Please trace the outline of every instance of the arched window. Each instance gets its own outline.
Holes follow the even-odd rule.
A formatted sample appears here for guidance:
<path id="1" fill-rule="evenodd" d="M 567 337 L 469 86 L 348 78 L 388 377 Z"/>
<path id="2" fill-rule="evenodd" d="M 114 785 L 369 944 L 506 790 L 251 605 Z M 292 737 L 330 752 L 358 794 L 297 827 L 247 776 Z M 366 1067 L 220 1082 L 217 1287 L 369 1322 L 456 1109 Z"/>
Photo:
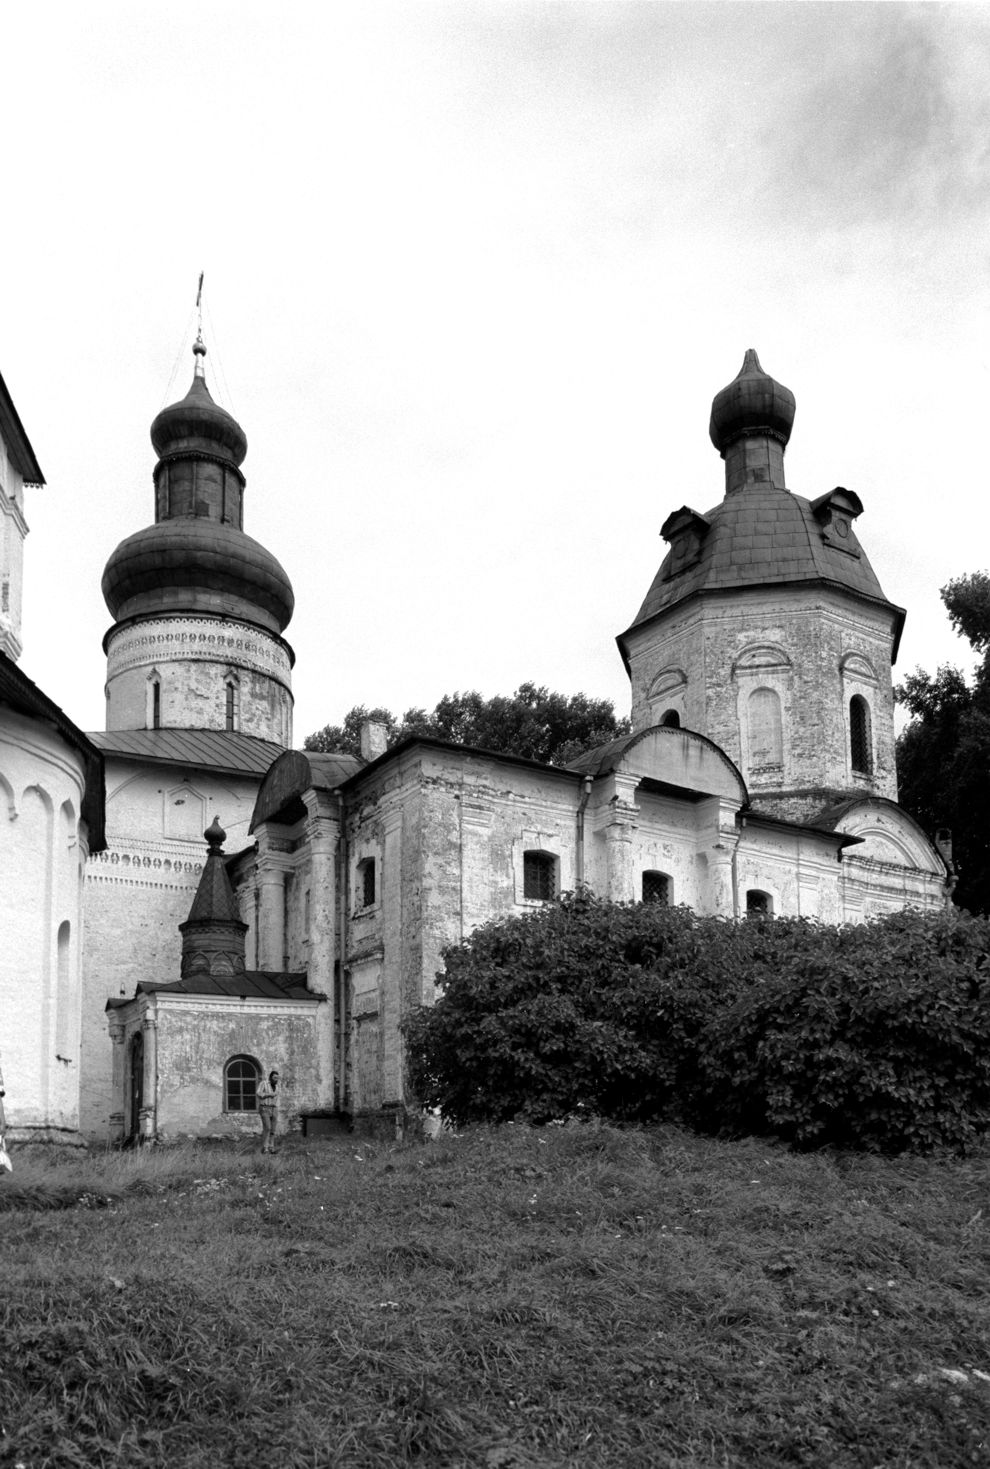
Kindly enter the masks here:
<path id="1" fill-rule="evenodd" d="M 57 982 L 56 1005 L 56 1042 L 57 1052 L 62 1061 L 70 1059 L 66 1053 L 70 1050 L 71 1020 L 70 924 L 67 919 L 60 924 L 57 933 Z"/>
<path id="2" fill-rule="evenodd" d="M 851 764 L 854 773 L 869 776 L 872 771 L 872 746 L 869 705 L 863 696 L 857 694 L 852 696 L 849 707 Z"/>
<path id="3" fill-rule="evenodd" d="M 550 902 L 556 895 L 556 857 L 551 853 L 533 850 L 525 852 L 523 858 L 523 898 Z"/>
<path id="4" fill-rule="evenodd" d="M 225 731 L 232 732 L 239 729 L 239 685 L 237 679 L 233 676 L 228 676 L 225 680 Z"/>
<path id="5" fill-rule="evenodd" d="M 239 1055 L 229 1059 L 224 1068 L 224 1110 L 230 1112 L 253 1112 L 257 1110 L 257 1086 L 261 1068 L 253 1058 L 245 1055 Z"/>
<path id="6" fill-rule="evenodd" d="M 753 690 L 748 701 L 749 764 L 751 769 L 783 765 L 783 751 L 781 703 L 778 693 L 772 688 L 760 687 Z"/>
<path id="7" fill-rule="evenodd" d="M 670 876 L 660 871 L 654 870 L 647 870 L 642 873 L 642 901 L 658 903 L 662 905 L 669 905 L 672 897 L 672 882 Z"/>
<path id="8" fill-rule="evenodd" d="M 157 729 L 161 727 L 162 710 L 161 705 L 161 678 L 156 670 L 149 677 L 147 685 L 146 710 L 146 728 Z"/>
<path id="9" fill-rule="evenodd" d="M 770 894 L 761 890 L 749 889 L 746 893 L 746 911 L 748 916 L 773 916 L 773 902 Z"/>
<path id="10" fill-rule="evenodd" d="M 681 724 L 680 715 L 676 709 L 669 709 L 664 712 L 659 723 L 663 726 L 679 728 Z"/>

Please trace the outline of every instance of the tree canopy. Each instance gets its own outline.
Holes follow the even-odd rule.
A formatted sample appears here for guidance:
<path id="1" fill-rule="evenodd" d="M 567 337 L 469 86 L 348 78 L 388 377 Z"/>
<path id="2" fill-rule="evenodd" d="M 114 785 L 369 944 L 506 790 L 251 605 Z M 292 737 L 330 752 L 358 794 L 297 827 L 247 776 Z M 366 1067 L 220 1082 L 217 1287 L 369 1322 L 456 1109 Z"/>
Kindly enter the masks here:
<path id="1" fill-rule="evenodd" d="M 361 725 L 368 718 L 385 725 L 389 747 L 412 735 L 428 736 L 453 743 L 517 755 L 550 764 L 563 765 L 585 751 L 630 732 L 629 720 L 617 717 L 611 700 L 591 698 L 582 693 L 567 696 L 527 681 L 512 694 L 485 698 L 476 690 L 444 695 L 431 712 L 411 707 L 399 720 L 386 708 L 369 709 L 360 705 L 350 709 L 341 725 L 328 725 L 304 739 L 305 750 L 359 754 Z"/>
<path id="2" fill-rule="evenodd" d="M 958 668 L 943 664 L 933 676 L 918 669 L 896 688 L 895 695 L 913 717 L 896 744 L 900 803 L 933 835 L 939 828 L 951 828 L 954 860 L 958 875 L 955 899 L 959 905 L 977 913 L 990 913 L 990 573 L 978 572 L 952 580 L 940 592 L 953 626 L 983 656 L 970 683 Z"/>

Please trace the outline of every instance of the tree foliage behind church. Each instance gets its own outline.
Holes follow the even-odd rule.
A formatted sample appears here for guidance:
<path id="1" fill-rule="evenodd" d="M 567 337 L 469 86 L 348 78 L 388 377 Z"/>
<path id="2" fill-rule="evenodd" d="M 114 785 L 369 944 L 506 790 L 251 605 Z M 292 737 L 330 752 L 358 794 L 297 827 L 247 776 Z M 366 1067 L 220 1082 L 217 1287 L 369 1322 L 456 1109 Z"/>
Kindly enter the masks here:
<path id="1" fill-rule="evenodd" d="M 567 696 L 527 681 L 510 696 L 483 697 L 478 691 L 457 692 L 441 698 L 432 711 L 411 707 L 399 720 L 388 709 L 356 706 L 349 711 L 341 725 L 328 725 L 305 739 L 305 750 L 360 754 L 360 728 L 368 718 L 385 725 L 390 746 L 412 735 L 428 736 L 451 743 L 517 755 L 549 764 L 562 765 L 586 751 L 629 732 L 629 720 L 617 717 L 612 702 L 580 693 Z"/>
<path id="2" fill-rule="evenodd" d="M 914 816 L 931 836 L 941 827 L 952 830 L 954 862 L 959 875 L 955 896 L 958 905 L 977 913 L 990 913 L 990 573 L 979 572 L 950 581 L 940 592 L 954 629 L 983 657 L 970 682 L 957 667 L 942 665 L 933 676 L 917 669 L 894 692 L 913 718 L 897 742 L 899 803 Z"/>

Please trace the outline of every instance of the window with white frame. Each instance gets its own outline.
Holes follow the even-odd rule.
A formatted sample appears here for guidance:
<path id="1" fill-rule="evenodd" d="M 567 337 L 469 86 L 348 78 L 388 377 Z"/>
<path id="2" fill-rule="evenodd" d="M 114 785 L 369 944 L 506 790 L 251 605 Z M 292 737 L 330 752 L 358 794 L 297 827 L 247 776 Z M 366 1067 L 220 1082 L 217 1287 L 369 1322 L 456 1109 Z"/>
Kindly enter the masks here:
<path id="1" fill-rule="evenodd" d="M 245 1055 L 236 1055 L 227 1061 L 224 1068 L 224 1112 L 255 1112 L 257 1108 L 257 1088 L 261 1070 L 259 1063 L 252 1057 Z"/>
<path id="2" fill-rule="evenodd" d="M 523 895 L 526 900 L 550 901 L 557 895 L 557 859 L 554 854 L 540 850 L 528 850 L 523 853 Z"/>

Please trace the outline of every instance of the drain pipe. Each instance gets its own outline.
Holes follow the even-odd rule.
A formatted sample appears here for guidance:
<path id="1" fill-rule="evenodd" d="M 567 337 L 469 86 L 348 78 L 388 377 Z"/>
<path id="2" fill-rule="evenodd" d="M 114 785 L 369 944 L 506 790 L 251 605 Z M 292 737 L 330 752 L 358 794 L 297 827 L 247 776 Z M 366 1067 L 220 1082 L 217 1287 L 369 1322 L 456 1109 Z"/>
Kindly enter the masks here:
<path id="1" fill-rule="evenodd" d="M 579 891 L 585 884 L 585 814 L 590 796 L 594 778 L 589 774 L 584 776 L 583 783 L 583 791 L 577 813 L 575 875 L 576 887 Z"/>

